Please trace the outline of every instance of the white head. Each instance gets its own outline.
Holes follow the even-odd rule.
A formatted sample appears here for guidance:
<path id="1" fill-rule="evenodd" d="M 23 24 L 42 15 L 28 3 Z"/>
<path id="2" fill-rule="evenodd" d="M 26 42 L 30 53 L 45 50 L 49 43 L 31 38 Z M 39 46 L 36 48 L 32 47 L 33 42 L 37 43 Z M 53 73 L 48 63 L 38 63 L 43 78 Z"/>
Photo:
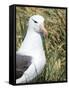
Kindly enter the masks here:
<path id="1" fill-rule="evenodd" d="M 46 29 L 44 27 L 44 18 L 42 16 L 38 15 L 34 15 L 30 17 L 29 22 L 29 28 L 33 28 L 31 29 L 38 33 L 43 32 L 47 35 L 48 34 Z"/>

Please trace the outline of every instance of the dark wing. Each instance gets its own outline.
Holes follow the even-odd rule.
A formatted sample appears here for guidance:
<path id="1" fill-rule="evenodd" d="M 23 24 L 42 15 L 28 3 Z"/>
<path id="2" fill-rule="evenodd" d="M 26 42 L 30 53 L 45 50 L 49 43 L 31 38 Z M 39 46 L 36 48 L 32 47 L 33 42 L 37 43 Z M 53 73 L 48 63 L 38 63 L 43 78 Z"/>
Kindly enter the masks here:
<path id="1" fill-rule="evenodd" d="M 31 64 L 32 60 L 32 57 L 31 56 L 23 55 L 16 54 L 16 79 L 20 78 L 23 74 L 28 68 Z"/>

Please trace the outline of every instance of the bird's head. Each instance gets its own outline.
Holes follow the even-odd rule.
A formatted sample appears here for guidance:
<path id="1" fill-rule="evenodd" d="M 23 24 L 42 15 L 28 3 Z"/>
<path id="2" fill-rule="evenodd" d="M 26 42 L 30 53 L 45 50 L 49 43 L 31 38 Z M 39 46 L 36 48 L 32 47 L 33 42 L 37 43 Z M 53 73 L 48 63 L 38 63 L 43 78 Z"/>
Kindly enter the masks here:
<path id="1" fill-rule="evenodd" d="M 38 15 L 34 15 L 30 17 L 29 22 L 29 27 L 33 29 L 35 32 L 40 33 L 44 33 L 47 37 L 48 35 L 48 33 L 44 26 L 44 18 L 42 16 Z"/>

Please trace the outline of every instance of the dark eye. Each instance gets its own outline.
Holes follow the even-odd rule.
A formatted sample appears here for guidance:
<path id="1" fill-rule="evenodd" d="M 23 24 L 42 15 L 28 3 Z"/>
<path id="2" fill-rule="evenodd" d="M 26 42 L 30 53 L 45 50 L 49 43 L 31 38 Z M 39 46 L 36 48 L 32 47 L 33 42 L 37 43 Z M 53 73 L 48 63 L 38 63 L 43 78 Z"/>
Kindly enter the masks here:
<path id="1" fill-rule="evenodd" d="M 35 23 L 39 23 L 37 21 L 33 20 Z"/>
<path id="2" fill-rule="evenodd" d="M 36 23 L 37 23 L 37 21 L 33 21 Z"/>

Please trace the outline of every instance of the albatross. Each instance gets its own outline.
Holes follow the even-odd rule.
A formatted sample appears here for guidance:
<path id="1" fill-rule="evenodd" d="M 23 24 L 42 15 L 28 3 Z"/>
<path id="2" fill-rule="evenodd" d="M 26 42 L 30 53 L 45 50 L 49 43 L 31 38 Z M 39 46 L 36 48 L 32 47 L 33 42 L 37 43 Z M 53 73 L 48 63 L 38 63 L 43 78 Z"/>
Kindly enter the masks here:
<path id="1" fill-rule="evenodd" d="M 28 27 L 26 35 L 23 41 L 21 46 L 17 52 L 16 53 L 16 81 L 17 85 L 19 83 L 28 83 L 30 82 L 41 73 L 46 63 L 45 51 L 44 50 L 42 40 L 41 33 L 44 33 L 47 37 L 48 33 L 44 26 L 44 20 L 43 16 L 39 15 L 34 15 L 32 16 L 31 16 L 28 23 Z"/>

